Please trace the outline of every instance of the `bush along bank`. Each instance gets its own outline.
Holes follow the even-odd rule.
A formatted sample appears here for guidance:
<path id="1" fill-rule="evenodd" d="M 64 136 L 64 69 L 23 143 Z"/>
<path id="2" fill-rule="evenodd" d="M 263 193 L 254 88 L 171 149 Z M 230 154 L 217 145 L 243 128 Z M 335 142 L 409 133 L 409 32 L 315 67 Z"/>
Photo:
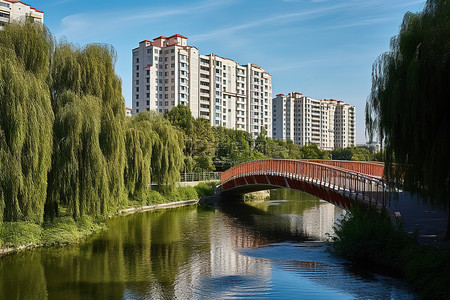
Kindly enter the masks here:
<path id="1" fill-rule="evenodd" d="M 439 248 L 418 244 L 414 238 L 403 231 L 401 226 L 397 226 L 391 223 L 388 214 L 384 211 L 380 212 L 370 207 L 354 205 L 347 216 L 335 226 L 335 236 L 329 250 L 339 255 L 347 258 L 359 265 L 363 265 L 375 270 L 383 270 L 393 274 L 397 274 L 406 279 L 412 288 L 424 299 L 450 299 L 450 263 L 450 250 L 446 248 Z"/>
<path id="2" fill-rule="evenodd" d="M 74 220 L 67 211 L 62 210 L 59 217 L 47 221 L 40 225 L 30 222 L 8 222 L 0 223 L 0 255 L 17 251 L 23 249 L 44 246 L 49 246 L 73 244 L 81 241 L 91 234 L 107 229 L 105 217 L 94 217 L 86 215 Z M 196 199 L 213 194 L 216 182 L 203 182 L 194 187 L 176 187 L 163 189 L 165 192 L 151 191 L 146 192 L 144 197 L 128 201 L 130 206 L 124 208 L 167 203 Z"/>

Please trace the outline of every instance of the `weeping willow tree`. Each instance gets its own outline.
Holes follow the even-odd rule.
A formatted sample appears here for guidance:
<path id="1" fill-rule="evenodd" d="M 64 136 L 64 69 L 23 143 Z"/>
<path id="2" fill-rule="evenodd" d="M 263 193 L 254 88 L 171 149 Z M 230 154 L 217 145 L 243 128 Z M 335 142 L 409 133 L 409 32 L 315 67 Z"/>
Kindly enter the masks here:
<path id="1" fill-rule="evenodd" d="M 127 157 L 124 175 L 125 185 L 129 196 L 135 199 L 141 200 L 145 199 L 145 195 L 148 190 L 151 183 L 151 171 L 152 151 L 153 145 L 158 141 L 158 135 L 152 131 L 152 126 L 150 121 L 133 117 L 129 119 L 127 126 L 125 142 Z"/>
<path id="2" fill-rule="evenodd" d="M 82 174 L 88 172 L 93 164 L 99 168 L 106 167 L 106 172 L 96 170 L 94 176 L 101 176 L 107 183 L 107 193 L 103 193 L 96 198 L 99 202 L 98 206 L 92 207 L 94 213 L 103 213 L 107 210 L 117 208 L 126 204 L 127 200 L 124 183 L 125 155 L 125 125 L 124 102 L 121 89 L 121 82 L 114 71 L 116 55 L 112 47 L 95 44 L 79 49 L 66 43 L 62 43 L 55 48 L 52 66 L 52 85 L 51 89 L 53 109 L 58 120 L 62 120 L 60 126 L 65 126 L 68 121 L 85 124 L 86 118 L 79 111 L 89 114 L 88 108 L 93 108 L 93 104 L 87 103 L 85 107 L 75 103 L 86 101 L 94 102 L 94 98 L 98 100 L 99 110 L 95 115 L 96 119 L 88 120 L 93 123 L 89 132 L 97 134 L 96 138 L 99 146 L 100 152 L 94 152 L 103 157 L 102 159 L 93 155 L 85 158 L 93 160 L 86 164 L 79 163 L 73 166 Z M 55 136 L 55 148 L 54 161 L 59 163 L 52 170 L 53 189 L 60 189 L 55 195 L 61 194 L 68 198 L 73 197 L 75 202 L 83 198 L 82 191 L 91 189 L 96 192 L 96 187 L 103 186 L 98 177 L 85 181 L 81 177 L 75 182 L 78 188 L 64 190 L 64 186 L 58 187 L 57 182 L 66 180 L 64 166 L 73 158 L 65 156 L 64 150 L 57 145 L 61 138 L 70 138 L 63 135 L 59 137 Z M 57 212 L 56 206 L 59 200 L 53 198 L 49 200 L 49 213 L 53 214 Z M 85 149 L 87 140 L 81 139 L 78 151 Z M 85 211 L 73 209 L 74 216 L 81 214 Z M 70 115 L 65 108 L 68 104 L 70 109 L 75 110 Z M 80 134 L 76 131 L 69 131 L 68 134 Z M 66 114 L 69 114 L 69 120 L 65 120 Z M 101 159 L 103 163 L 96 165 Z M 69 90 L 71 96 L 66 96 Z M 88 170 L 81 170 L 84 166 Z M 75 136 L 69 137 L 76 140 Z M 72 191 L 72 195 L 66 194 Z"/>
<path id="3" fill-rule="evenodd" d="M 50 57 L 53 46 L 53 42 L 50 33 L 41 25 L 27 22 L 22 26 L 14 24 L 7 24 L 4 30 L 0 32 L 0 221 L 29 221 L 37 223 L 42 223 L 47 189 L 47 174 L 51 165 L 52 141 L 52 126 L 54 118 L 52 109 L 48 84 L 49 76 Z"/>
<path id="4" fill-rule="evenodd" d="M 146 120 L 150 122 L 152 130 L 156 135 L 153 142 L 151 163 L 152 177 L 153 181 L 159 184 L 169 185 L 180 180 L 180 172 L 183 168 L 184 164 L 184 155 L 183 151 L 184 145 L 183 133 L 170 124 L 170 122 L 162 117 L 151 111 L 147 111 L 138 115 L 136 118 L 141 121 Z"/>
<path id="5" fill-rule="evenodd" d="M 53 167 L 50 177 L 49 192 L 47 204 L 47 212 L 51 215 L 57 214 L 59 205 L 66 207 L 74 218 L 88 214 L 99 215 L 106 212 L 109 198 L 107 162 L 101 150 L 99 138 L 101 127 L 101 100 L 93 96 L 85 96 L 81 97 L 72 92 L 68 91 L 58 96 L 60 103 L 67 103 L 59 109 L 55 119 L 54 128 L 55 145 L 53 159 Z"/>
<path id="6" fill-rule="evenodd" d="M 374 64 L 372 75 L 372 90 L 366 106 L 366 118 L 367 130 L 371 139 L 376 133 L 385 146 L 386 176 L 395 183 L 404 184 L 410 191 L 423 193 L 431 200 L 445 205 L 449 205 L 450 183 L 450 120 L 448 116 L 450 109 L 450 2 L 443 0 L 428 0 L 422 12 L 416 13 L 406 13 L 398 35 L 391 40 L 390 51 L 381 55 Z M 446 238 L 450 238 L 450 230 L 448 226 Z"/>

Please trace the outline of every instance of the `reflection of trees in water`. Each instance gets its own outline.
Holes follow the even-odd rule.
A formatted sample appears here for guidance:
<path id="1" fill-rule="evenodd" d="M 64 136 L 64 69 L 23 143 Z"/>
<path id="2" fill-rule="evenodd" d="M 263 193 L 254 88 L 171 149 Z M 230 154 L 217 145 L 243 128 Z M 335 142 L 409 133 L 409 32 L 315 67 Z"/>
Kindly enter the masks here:
<path id="1" fill-rule="evenodd" d="M 29 253 L 21 253 L 0 259 L 0 299 L 2 294 L 6 295 L 10 295 L 12 296 L 4 299 L 45 299 L 47 296 L 45 271 L 39 256 L 31 252 Z"/>

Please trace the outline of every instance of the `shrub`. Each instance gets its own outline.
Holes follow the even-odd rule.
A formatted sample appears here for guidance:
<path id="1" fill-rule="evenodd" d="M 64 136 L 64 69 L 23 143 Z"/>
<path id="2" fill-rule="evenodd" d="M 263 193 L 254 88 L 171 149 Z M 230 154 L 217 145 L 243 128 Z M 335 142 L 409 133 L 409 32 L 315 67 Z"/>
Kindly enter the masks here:
<path id="1" fill-rule="evenodd" d="M 159 203 L 163 203 L 166 202 L 166 198 L 161 194 L 159 192 L 155 191 L 152 190 L 147 193 L 147 202 L 146 200 L 147 205 L 155 204 Z"/>
<path id="2" fill-rule="evenodd" d="M 199 184 L 194 187 L 197 193 L 200 198 L 206 196 L 212 195 L 214 193 L 215 185 L 216 187 L 216 182 L 200 182 Z"/>

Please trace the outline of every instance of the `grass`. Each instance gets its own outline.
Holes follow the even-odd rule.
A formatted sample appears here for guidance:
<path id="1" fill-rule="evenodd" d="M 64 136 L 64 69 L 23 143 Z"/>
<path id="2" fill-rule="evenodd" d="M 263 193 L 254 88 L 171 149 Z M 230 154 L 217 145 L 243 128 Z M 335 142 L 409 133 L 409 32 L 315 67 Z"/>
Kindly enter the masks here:
<path id="1" fill-rule="evenodd" d="M 89 216 L 85 216 L 76 221 L 71 217 L 66 216 L 62 217 L 56 218 L 51 222 L 46 222 L 41 226 L 37 224 L 26 222 L 7 222 L 0 224 L 0 248 L 16 248 L 31 245 L 37 246 L 44 245 L 44 246 L 70 244 L 77 242 L 89 235 L 105 228 L 105 225 L 102 220 L 95 220 Z"/>
<path id="2" fill-rule="evenodd" d="M 402 230 L 401 226 L 396 226 L 392 224 L 386 212 L 381 212 L 362 206 L 354 206 L 349 213 L 335 228 L 335 236 L 329 250 L 355 262 L 373 269 L 399 275 L 407 280 L 411 287 L 415 289 L 423 299 L 450 299 L 450 285 L 450 250 L 446 248 L 438 248 L 418 244 L 414 238 Z"/>
<path id="3" fill-rule="evenodd" d="M 6 222 L 0 224 L 0 248 L 6 248 L 24 246 L 31 244 L 40 244 L 43 228 L 37 224 L 26 222 Z"/>

